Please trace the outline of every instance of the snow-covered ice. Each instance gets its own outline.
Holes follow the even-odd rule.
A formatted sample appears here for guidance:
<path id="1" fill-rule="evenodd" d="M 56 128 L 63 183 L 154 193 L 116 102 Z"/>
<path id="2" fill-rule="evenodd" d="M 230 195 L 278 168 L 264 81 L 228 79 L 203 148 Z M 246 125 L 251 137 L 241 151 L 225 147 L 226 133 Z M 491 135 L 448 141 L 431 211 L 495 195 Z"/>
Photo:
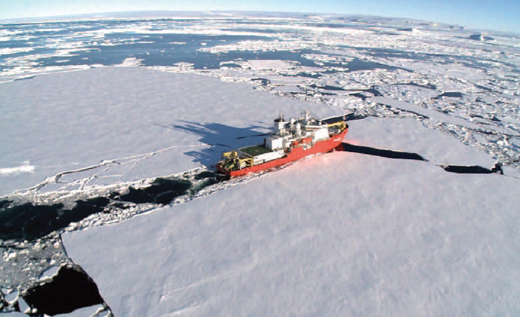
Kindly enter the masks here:
<path id="1" fill-rule="evenodd" d="M 406 152 L 419 154 L 425 159 L 433 164 L 440 165 L 444 164 L 457 165 L 480 165 L 486 167 L 492 167 L 494 160 L 490 156 L 481 151 L 461 145 L 456 139 L 436 131 L 432 133 L 429 129 L 425 129 L 423 125 L 418 121 L 409 119 L 399 119 L 393 120 L 377 118 L 369 118 L 361 120 L 349 122 L 350 127 L 349 132 L 345 141 L 352 144 L 366 146 L 381 149 L 389 149 Z"/>
<path id="2" fill-rule="evenodd" d="M 57 274 L 60 268 L 59 266 L 52 266 L 43 272 L 42 273 L 40 277 L 40 281 L 47 279 L 49 279 L 49 280 L 55 277 Z"/>
<path id="3" fill-rule="evenodd" d="M 73 311 L 74 312 L 68 313 L 55 315 L 53 316 L 60 317 L 87 317 L 85 316 L 95 317 L 108 316 L 108 314 L 104 309 L 102 305 L 94 305 L 96 306 L 91 306 L 78 309 Z"/>
<path id="4" fill-rule="evenodd" d="M 516 269 L 519 260 L 517 232 L 520 222 L 515 209 L 520 203 L 518 180 L 494 174 L 464 175 L 448 173 L 431 162 L 389 159 L 346 152 L 336 152 L 308 159 L 245 184 L 184 204 L 164 208 L 117 225 L 93 228 L 65 234 L 63 238 L 69 256 L 84 268 L 96 282 L 102 295 L 116 315 L 148 315 L 183 314 L 192 316 L 211 315 L 377 315 L 407 316 L 452 314 L 457 315 L 509 315 L 518 313 L 520 275 Z M 362 143 L 370 141 L 391 144 L 394 150 L 414 151 L 434 147 L 426 156 L 434 160 L 453 155 L 466 162 L 480 155 L 475 149 L 453 142 L 441 133 L 406 120 L 355 120 L 346 139 Z"/>
<path id="5" fill-rule="evenodd" d="M 73 189 L 88 184 L 109 184 L 177 173 L 203 165 L 210 165 L 217 161 L 224 150 L 255 141 L 254 137 L 241 140 L 235 138 L 266 132 L 270 128 L 272 119 L 282 110 L 288 115 L 298 115 L 303 109 L 308 108 L 319 117 L 341 114 L 341 110 L 300 101 L 286 99 L 256 91 L 252 87 L 222 82 L 215 78 L 186 74 L 165 73 L 139 68 L 96 68 L 87 71 L 55 74 L 0 85 L 0 95 L 4 96 L 0 102 L 3 114 L 0 120 L 0 131 L 3 141 L 0 158 L 0 195 L 39 184 L 51 185 L 52 189 L 65 188 Z M 66 182 L 56 187 L 56 181 Z M 199 157 L 189 156 L 197 153 Z"/>

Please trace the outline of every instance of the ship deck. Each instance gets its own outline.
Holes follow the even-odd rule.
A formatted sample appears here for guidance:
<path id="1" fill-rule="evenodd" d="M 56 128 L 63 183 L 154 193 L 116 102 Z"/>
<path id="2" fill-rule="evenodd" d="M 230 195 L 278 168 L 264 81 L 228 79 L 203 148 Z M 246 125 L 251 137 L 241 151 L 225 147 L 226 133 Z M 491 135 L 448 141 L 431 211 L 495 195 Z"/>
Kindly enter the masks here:
<path id="1" fill-rule="evenodd" d="M 254 145 L 256 146 L 251 146 L 243 148 L 240 149 L 241 152 L 246 154 L 252 156 L 252 157 L 267 153 L 271 152 L 273 151 L 261 145 Z"/>

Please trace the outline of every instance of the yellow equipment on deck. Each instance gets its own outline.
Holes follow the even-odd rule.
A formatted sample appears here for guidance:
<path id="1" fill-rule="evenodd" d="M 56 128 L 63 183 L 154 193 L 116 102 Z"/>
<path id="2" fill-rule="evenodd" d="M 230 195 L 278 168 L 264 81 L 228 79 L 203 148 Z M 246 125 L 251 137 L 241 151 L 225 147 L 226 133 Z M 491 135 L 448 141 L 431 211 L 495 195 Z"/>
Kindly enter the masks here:
<path id="1" fill-rule="evenodd" d="M 345 122 L 343 121 L 338 121 L 340 122 L 330 123 L 332 124 L 327 124 L 327 126 L 328 128 L 335 127 L 339 128 L 341 130 L 347 129 L 345 128 L 347 127 Z"/>

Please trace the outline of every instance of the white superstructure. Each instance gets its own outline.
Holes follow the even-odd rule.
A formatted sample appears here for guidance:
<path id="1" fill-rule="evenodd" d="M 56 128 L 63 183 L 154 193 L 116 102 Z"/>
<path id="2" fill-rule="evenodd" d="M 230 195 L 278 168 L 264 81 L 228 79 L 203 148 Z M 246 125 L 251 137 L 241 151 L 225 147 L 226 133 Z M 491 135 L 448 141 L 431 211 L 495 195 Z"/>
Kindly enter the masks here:
<path id="1" fill-rule="evenodd" d="M 275 127 L 274 134 L 265 139 L 265 147 L 273 151 L 276 151 L 282 149 L 288 149 L 294 141 L 298 141 L 309 138 L 312 143 L 329 138 L 329 129 L 327 124 L 324 124 L 317 120 L 310 117 L 309 111 L 305 111 L 302 118 L 298 120 L 292 119 L 288 122 L 284 120 L 283 115 L 276 119 L 274 125 Z"/>

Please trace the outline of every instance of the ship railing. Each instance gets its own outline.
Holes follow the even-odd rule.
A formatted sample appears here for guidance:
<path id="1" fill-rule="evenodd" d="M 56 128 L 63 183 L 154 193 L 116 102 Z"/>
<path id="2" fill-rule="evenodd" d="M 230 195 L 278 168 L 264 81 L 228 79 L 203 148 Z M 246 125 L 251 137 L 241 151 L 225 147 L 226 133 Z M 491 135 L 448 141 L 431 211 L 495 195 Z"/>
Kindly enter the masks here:
<path id="1" fill-rule="evenodd" d="M 324 127 L 324 125 L 307 125 L 303 127 L 306 130 L 316 130 L 323 129 Z"/>

